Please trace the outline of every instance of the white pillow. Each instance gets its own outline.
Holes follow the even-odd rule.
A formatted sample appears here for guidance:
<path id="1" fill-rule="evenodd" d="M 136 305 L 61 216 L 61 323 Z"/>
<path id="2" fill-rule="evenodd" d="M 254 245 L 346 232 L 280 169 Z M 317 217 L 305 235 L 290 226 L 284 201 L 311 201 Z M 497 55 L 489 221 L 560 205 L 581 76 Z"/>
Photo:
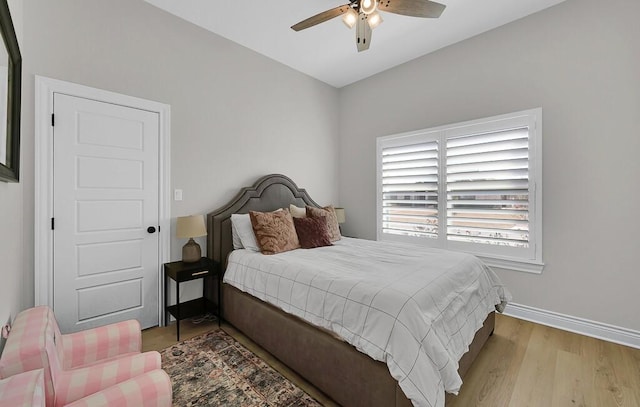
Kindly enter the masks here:
<path id="1" fill-rule="evenodd" d="M 234 250 L 238 249 L 242 249 L 244 248 L 236 227 L 237 220 L 237 216 L 239 216 L 240 215 L 232 214 L 231 218 L 232 226 L 232 236 L 233 246 Z"/>
<path id="2" fill-rule="evenodd" d="M 289 205 L 289 210 L 294 218 L 306 218 L 306 207 L 298 207 L 292 204 Z"/>
<path id="3" fill-rule="evenodd" d="M 258 252 L 260 251 L 251 222 L 250 215 L 248 214 L 231 214 L 233 245 L 234 249 L 246 249 Z M 281 208 L 273 212 L 281 211 Z"/>
<path id="4" fill-rule="evenodd" d="M 249 214 L 232 214 L 231 216 L 233 240 L 234 249 L 242 249 L 242 248 L 254 251 L 260 251 L 255 236 L 252 226 Z"/>

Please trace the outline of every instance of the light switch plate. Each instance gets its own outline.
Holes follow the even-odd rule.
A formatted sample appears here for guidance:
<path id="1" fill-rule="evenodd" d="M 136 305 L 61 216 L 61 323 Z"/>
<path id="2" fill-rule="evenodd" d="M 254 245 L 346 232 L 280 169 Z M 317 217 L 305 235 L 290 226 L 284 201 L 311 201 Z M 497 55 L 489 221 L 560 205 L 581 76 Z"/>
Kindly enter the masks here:
<path id="1" fill-rule="evenodd" d="M 180 189 L 175 189 L 174 192 L 174 200 L 177 201 L 182 201 L 183 197 L 183 191 Z"/>

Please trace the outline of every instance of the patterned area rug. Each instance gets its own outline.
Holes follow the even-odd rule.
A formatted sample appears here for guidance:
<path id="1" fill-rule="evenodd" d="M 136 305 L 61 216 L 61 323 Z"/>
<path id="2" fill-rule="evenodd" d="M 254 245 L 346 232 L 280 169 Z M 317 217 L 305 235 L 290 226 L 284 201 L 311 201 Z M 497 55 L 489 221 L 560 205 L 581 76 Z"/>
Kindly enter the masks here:
<path id="1" fill-rule="evenodd" d="M 227 407 L 310 406 L 321 406 L 317 402 L 222 330 L 217 330 L 182 342 L 161 351 L 162 365 L 171 378 L 173 387 L 173 406 L 223 406 Z"/>

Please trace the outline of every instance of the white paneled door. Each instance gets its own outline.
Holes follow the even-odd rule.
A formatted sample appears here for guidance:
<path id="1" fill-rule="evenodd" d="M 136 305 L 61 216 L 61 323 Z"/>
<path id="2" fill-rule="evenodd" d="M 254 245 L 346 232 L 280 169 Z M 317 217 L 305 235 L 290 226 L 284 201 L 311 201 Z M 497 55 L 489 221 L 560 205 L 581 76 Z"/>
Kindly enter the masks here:
<path id="1" fill-rule="evenodd" d="M 159 244 L 159 113 L 57 93 L 54 93 L 53 161 L 53 307 L 62 332 L 71 332 L 132 318 L 139 320 L 144 329 L 158 324 Z"/>

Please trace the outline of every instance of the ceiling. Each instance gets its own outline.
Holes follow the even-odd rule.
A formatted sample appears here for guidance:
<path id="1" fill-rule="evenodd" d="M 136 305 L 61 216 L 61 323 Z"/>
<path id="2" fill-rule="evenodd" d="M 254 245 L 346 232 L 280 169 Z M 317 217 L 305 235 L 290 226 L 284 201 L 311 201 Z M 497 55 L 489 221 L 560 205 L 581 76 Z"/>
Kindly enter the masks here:
<path id="1" fill-rule="evenodd" d="M 424 19 L 381 12 L 384 22 L 373 31 L 370 50 L 358 53 L 356 48 L 355 29 L 350 30 L 344 25 L 340 17 L 299 32 L 294 32 L 290 27 L 294 24 L 315 14 L 349 2 L 345 0 L 180 0 L 145 0 L 145 1 L 228 39 L 333 86 L 339 88 L 452 44 L 557 4 L 565 0 L 437 0 L 447 6 L 440 19 Z"/>

